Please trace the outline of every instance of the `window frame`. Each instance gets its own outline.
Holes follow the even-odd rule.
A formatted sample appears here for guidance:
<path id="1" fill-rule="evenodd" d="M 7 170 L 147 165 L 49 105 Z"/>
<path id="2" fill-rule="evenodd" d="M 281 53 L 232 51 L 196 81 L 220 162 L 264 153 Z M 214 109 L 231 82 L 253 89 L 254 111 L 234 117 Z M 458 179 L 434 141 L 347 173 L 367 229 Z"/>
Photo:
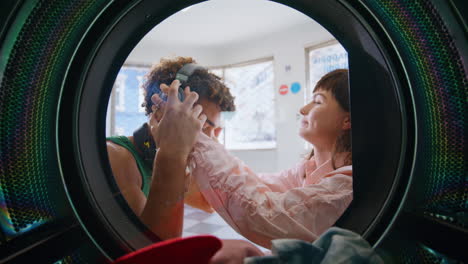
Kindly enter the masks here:
<path id="1" fill-rule="evenodd" d="M 305 52 L 305 61 L 306 81 L 306 91 L 304 94 L 304 104 L 306 104 L 311 98 L 311 91 L 313 88 L 310 84 L 310 78 L 311 80 L 310 73 L 310 62 L 309 60 L 310 52 L 314 50 L 337 44 L 341 44 L 335 39 L 331 39 L 326 41 L 313 45 L 306 46 L 304 50 Z"/>

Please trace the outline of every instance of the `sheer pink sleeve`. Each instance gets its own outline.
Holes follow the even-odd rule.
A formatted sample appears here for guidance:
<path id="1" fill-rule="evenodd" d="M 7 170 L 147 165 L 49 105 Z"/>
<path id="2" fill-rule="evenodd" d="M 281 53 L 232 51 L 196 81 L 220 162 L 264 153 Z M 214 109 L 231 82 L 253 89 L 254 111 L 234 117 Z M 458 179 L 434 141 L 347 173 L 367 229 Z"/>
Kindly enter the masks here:
<path id="1" fill-rule="evenodd" d="M 254 242 L 268 248 L 272 239 L 283 238 L 295 238 L 310 241 L 315 240 L 320 234 L 333 225 L 349 205 L 352 199 L 352 177 L 345 174 L 331 174 L 316 184 L 288 189 L 279 187 L 278 184 L 268 184 L 252 171 L 239 159 L 231 155 L 225 150 L 224 146 L 201 134 L 190 157 L 192 166 L 192 175 L 197 181 L 204 196 L 217 212 L 239 233 Z"/>
<path id="2" fill-rule="evenodd" d="M 293 188 L 296 188 L 302 186 L 303 181 L 305 174 L 305 159 L 294 166 L 295 167 L 276 173 L 260 173 L 256 174 L 253 172 L 250 173 L 253 175 L 257 175 L 260 181 L 267 186 L 274 192 L 283 192 Z M 246 170 L 249 170 L 248 167 L 244 166 Z"/>

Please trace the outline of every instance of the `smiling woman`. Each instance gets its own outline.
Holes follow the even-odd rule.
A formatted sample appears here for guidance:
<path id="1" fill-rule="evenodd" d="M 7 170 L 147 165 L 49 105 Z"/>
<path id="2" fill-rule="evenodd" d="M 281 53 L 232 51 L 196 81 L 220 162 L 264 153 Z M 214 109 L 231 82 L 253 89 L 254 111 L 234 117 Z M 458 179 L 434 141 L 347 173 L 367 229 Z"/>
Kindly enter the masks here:
<path id="1" fill-rule="evenodd" d="M 134 47 L 154 26 L 197 1 L 105 0 L 10 1 L 2 1 L 0 36 L 0 208 L 0 262 L 95 263 L 102 260 L 111 261 L 127 253 L 147 246 L 158 240 L 132 212 L 114 180 L 105 145 L 105 116 L 109 95 L 117 73 Z M 466 116 L 467 56 L 466 21 L 462 1 L 400 0 L 377 1 L 281 0 L 276 1 L 302 12 L 322 25 L 343 45 L 349 56 L 349 74 L 353 138 L 353 202 L 334 225 L 358 232 L 374 247 L 383 251 L 396 262 L 430 262 L 468 259 L 463 242 L 467 239 L 466 176 Z M 276 57 L 275 74 L 290 65 L 285 57 Z M 188 30 L 169 30 L 166 39 L 183 36 Z M 257 23 L 237 27 L 238 32 L 250 31 Z M 285 72 L 283 81 L 296 81 L 293 72 Z M 263 2 L 275 5 L 272 1 L 248 1 L 247 7 Z M 299 106 L 289 95 L 280 99 Z M 279 120 L 288 114 L 275 108 Z M 221 58 L 227 53 L 215 51 L 213 57 Z M 190 19 L 186 25 L 194 24 L 203 16 Z M 200 41 L 204 32 L 201 26 L 196 32 Z M 199 62 L 204 65 L 214 65 L 207 59 Z M 247 61 L 246 57 L 238 56 L 236 61 Z M 267 23 L 275 23 L 281 19 L 269 19 Z M 301 35 L 315 35 L 307 31 L 302 31 Z M 209 23 L 222 24 L 219 18 Z M 206 1 L 214 4 L 228 1 Z M 183 15 L 196 10 L 194 6 Z M 275 44 L 286 39 L 277 38 Z M 214 15 L 222 13 L 212 9 Z"/>
<path id="2" fill-rule="evenodd" d="M 307 141 L 313 144 L 314 148 L 310 154 L 309 159 L 315 156 L 316 151 L 320 149 L 329 149 L 331 156 L 331 162 L 334 169 L 337 168 L 336 160 L 338 155 L 346 154 L 342 158 L 340 166 L 348 165 L 352 165 L 351 126 L 350 103 L 348 84 L 348 70 L 344 69 L 339 69 L 330 72 L 323 76 L 317 83 L 314 89 L 311 102 L 305 106 L 299 112 L 308 118 L 303 119 L 301 128 L 299 134 Z"/>
<path id="3" fill-rule="evenodd" d="M 229 154 L 220 144 L 201 135 L 191 155 L 193 162 L 193 176 L 201 187 L 201 191 L 208 201 L 233 228 L 250 240 L 267 248 L 271 247 L 271 240 L 282 238 L 295 238 L 307 241 L 313 241 L 336 222 L 349 205 L 353 197 L 350 137 L 346 149 L 341 142 L 342 135 L 350 135 L 351 124 L 349 109 L 348 70 L 335 70 L 324 76 L 317 84 L 314 95 L 314 100 L 300 110 L 303 116 L 300 136 L 314 146 L 314 152 L 308 159 L 302 160 L 294 167 L 275 174 L 256 174 L 243 163 Z"/>

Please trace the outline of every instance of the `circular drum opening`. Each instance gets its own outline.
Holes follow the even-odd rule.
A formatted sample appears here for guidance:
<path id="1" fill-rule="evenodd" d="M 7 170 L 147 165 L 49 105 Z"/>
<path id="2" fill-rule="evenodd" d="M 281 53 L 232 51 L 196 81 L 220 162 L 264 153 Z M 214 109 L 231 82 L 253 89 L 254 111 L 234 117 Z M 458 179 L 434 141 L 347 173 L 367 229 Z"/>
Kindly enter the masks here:
<path id="1" fill-rule="evenodd" d="M 316 20 L 331 32 L 345 48 L 349 55 L 351 96 L 351 108 L 353 123 L 353 137 L 354 183 L 355 192 L 353 203 L 336 225 L 359 232 L 375 243 L 388 226 L 395 213 L 385 215 L 386 211 L 401 198 L 401 193 L 396 192 L 399 183 L 408 181 L 410 173 L 406 171 L 405 178 L 400 176 L 406 164 L 411 164 L 412 148 L 414 137 L 414 130 L 408 130 L 412 123 L 412 110 L 407 108 L 405 101 L 412 102 L 402 91 L 405 84 L 400 81 L 402 73 L 401 65 L 391 62 L 392 50 L 386 47 L 384 40 L 378 39 L 377 34 L 355 9 L 337 2 L 322 1 L 314 4 L 313 8 L 307 5 L 293 6 Z M 131 50 L 148 30 L 177 9 L 169 5 L 155 5 L 149 1 L 142 1 L 124 10 L 125 14 L 120 17 L 100 40 L 91 56 L 75 56 L 79 61 L 74 62 L 72 67 L 85 64 L 87 68 L 72 68 L 67 86 L 79 80 L 83 81 L 73 90 L 76 94 L 64 94 L 61 109 L 62 120 L 77 120 L 72 126 L 59 125 L 68 129 L 59 134 L 74 137 L 62 140 L 75 142 L 78 167 L 82 180 L 89 186 L 92 208 L 100 212 L 103 220 L 111 226 L 113 231 L 132 249 L 140 248 L 151 243 L 151 239 L 142 235 L 143 229 L 129 228 L 131 221 L 123 221 L 128 213 L 118 204 L 122 202 L 122 197 L 114 199 L 115 187 L 111 182 L 112 177 L 106 163 L 106 154 L 103 150 L 104 142 L 104 123 L 108 97 L 119 68 Z M 102 227 L 84 224 L 98 241 Z M 63 172 L 66 178 L 80 179 L 78 177 L 68 177 L 68 172 Z M 85 197 L 73 198 L 82 203 Z M 70 113 L 74 114 L 74 118 L 66 118 Z M 95 175 L 109 175 L 101 178 Z M 77 186 L 71 182 L 67 186 Z"/>
<path id="2" fill-rule="evenodd" d="M 0 106 L 1 117 L 0 202 L 3 206 L 1 245 L 7 261 L 22 255 L 35 256 L 33 248 L 47 248 L 51 258 L 59 259 L 53 248 L 61 243 L 50 243 L 59 233 L 66 237 L 70 228 L 83 229 L 100 253 L 112 260 L 130 251 L 144 247 L 158 240 L 129 209 L 113 180 L 105 147 L 105 125 L 107 102 L 118 71 L 133 48 L 147 32 L 173 14 L 200 1 L 157 2 L 151 1 L 61 1 L 53 2 L 37 0 L 22 4 L 6 4 L 11 10 L 3 21 L 7 22 L 0 32 L 2 43 Z M 373 1 L 303 1 L 275 1 L 298 10 L 321 24 L 343 45 L 349 54 L 351 106 L 353 125 L 353 170 L 354 198 L 351 205 L 335 225 L 358 232 L 372 244 L 401 262 L 412 260 L 466 259 L 466 255 L 459 244 L 445 237 L 467 239 L 466 216 L 467 209 L 465 136 L 467 71 L 467 36 L 462 4 L 458 1 L 443 3 L 435 1 L 388 1 L 377 3 Z M 402 254 L 398 253 L 402 244 L 405 249 Z"/>

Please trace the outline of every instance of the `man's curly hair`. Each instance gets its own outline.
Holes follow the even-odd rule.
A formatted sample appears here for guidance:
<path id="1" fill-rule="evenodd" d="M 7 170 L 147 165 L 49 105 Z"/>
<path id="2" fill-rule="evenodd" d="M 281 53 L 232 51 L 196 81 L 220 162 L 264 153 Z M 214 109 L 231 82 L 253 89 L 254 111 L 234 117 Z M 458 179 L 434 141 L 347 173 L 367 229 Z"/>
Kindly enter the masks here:
<path id="1" fill-rule="evenodd" d="M 218 105 L 221 111 L 235 111 L 234 98 L 231 94 L 229 88 L 221 82 L 221 78 L 205 69 L 196 69 L 187 81 L 182 83 L 181 87 L 189 86 L 191 91 L 197 92 L 199 96 L 199 99 L 205 99 Z M 194 59 L 190 57 L 177 57 L 173 59 L 162 58 L 159 64 L 154 65 L 146 76 L 146 80 L 143 85 L 144 93 L 144 101 L 141 106 L 145 107 L 146 115 L 148 115 L 152 112 L 151 108 L 153 104 L 151 97 L 155 92 L 153 87 L 158 87 L 163 83 L 169 86 L 175 79 L 176 74 L 185 64 L 192 63 L 196 63 Z"/>

